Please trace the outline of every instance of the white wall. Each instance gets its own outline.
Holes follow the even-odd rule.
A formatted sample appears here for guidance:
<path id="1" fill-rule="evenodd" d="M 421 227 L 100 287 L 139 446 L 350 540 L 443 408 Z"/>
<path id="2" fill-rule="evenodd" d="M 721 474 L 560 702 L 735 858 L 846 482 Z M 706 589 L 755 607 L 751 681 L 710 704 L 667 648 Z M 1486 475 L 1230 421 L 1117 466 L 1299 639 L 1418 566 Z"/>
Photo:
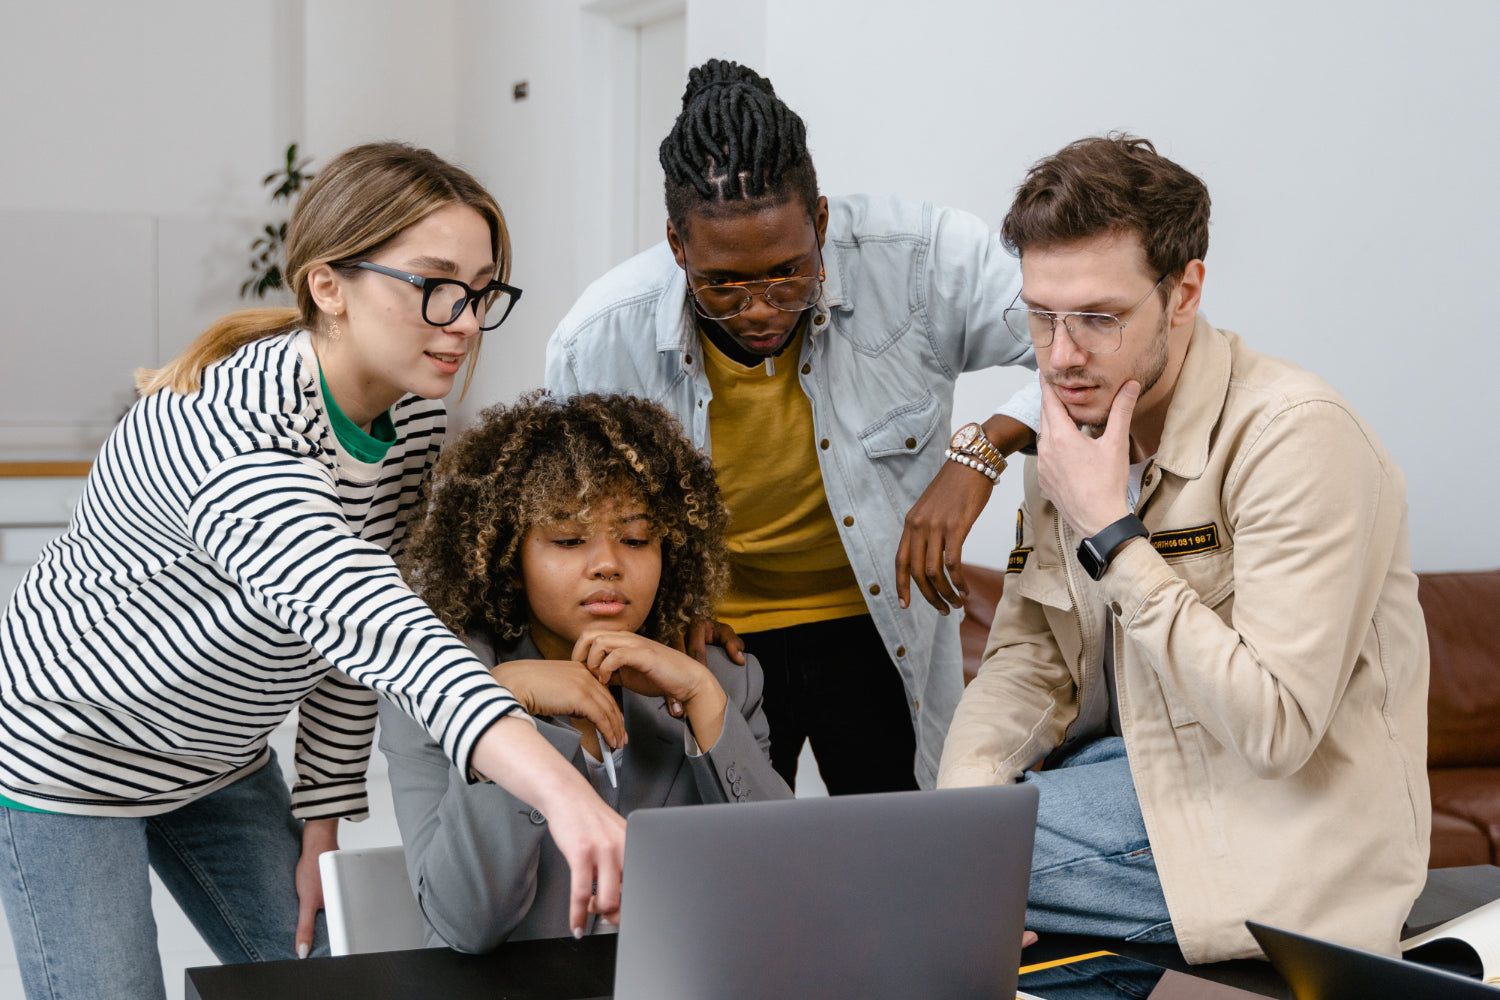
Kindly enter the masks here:
<path id="1" fill-rule="evenodd" d="M 0 452 L 6 457 L 90 457 L 104 434 L 132 397 L 131 371 L 173 351 L 205 323 L 234 304 L 242 259 L 263 204 L 259 178 L 274 163 L 281 143 L 277 34 L 290 0 L 228 5 L 175 0 L 57 0 L 45 4 L 0 0 L 0 214 L 0 389 Z"/>
<path id="2" fill-rule="evenodd" d="M 457 157 L 487 184 L 505 213 L 513 247 L 511 282 L 523 289 L 523 297 L 506 325 L 486 335 L 478 369 L 466 401 L 449 400 L 461 417 L 540 384 L 546 337 L 579 290 L 576 259 L 582 248 L 573 235 L 579 204 L 587 199 L 579 187 L 578 157 L 586 155 L 576 133 L 575 103 L 601 100 L 602 94 L 581 95 L 579 77 L 584 60 L 580 29 L 586 18 L 574 0 L 460 0 L 458 19 L 467 29 L 460 33 L 456 101 L 463 126 L 456 135 Z M 527 81 L 530 96 L 520 101 L 512 100 L 512 86 Z"/>
<path id="3" fill-rule="evenodd" d="M 506 325 L 488 336 L 467 398 L 449 401 L 458 422 L 470 419 L 484 405 L 507 400 L 541 384 L 546 339 L 585 285 L 636 250 L 636 93 L 640 83 L 635 28 L 683 11 L 683 0 L 459 0 L 456 20 L 459 25 L 457 157 L 489 186 L 506 214 L 514 251 L 513 281 L 525 294 Z M 530 96 L 514 101 L 512 85 L 525 80 Z"/>
<path id="4" fill-rule="evenodd" d="M 300 132 L 305 148 L 324 158 L 358 143 L 397 138 L 431 149 L 445 158 L 454 156 L 459 107 L 455 92 L 460 43 L 453 0 L 423 0 L 418 5 L 406 0 L 307 0 L 305 7 L 304 67 L 304 129 Z M 473 28 L 465 24 L 464 36 Z"/>

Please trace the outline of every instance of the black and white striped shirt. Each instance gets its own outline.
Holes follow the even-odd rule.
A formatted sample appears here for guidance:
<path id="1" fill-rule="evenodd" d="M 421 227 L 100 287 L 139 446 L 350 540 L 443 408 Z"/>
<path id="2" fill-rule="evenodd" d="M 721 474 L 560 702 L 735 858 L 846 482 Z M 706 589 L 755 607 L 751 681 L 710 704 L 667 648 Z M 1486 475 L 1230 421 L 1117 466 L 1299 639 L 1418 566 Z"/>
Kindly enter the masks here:
<path id="1" fill-rule="evenodd" d="M 59 813 L 130 816 L 165 812 L 236 780 L 268 760 L 268 734 L 300 704 L 293 811 L 302 818 L 361 817 L 367 812 L 363 777 L 373 735 L 376 688 L 424 724 L 465 775 L 477 736 L 518 705 L 402 581 L 394 564 L 420 484 L 436 459 L 446 423 L 442 403 L 407 395 L 391 409 L 398 438 L 381 463 L 366 465 L 341 452 L 324 407 L 308 336 L 304 333 L 262 339 L 204 370 L 202 390 L 186 396 L 165 390 L 137 402 L 108 437 L 67 531 L 47 548 L 19 586 L 0 624 L 0 793 L 21 804 Z"/>

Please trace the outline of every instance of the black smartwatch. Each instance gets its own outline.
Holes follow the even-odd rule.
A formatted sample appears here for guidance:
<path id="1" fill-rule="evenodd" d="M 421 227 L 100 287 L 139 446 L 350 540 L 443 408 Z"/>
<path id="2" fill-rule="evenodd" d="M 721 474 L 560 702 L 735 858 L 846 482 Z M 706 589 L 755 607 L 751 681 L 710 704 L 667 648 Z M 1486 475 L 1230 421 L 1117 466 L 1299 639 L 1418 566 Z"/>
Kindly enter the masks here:
<path id="1" fill-rule="evenodd" d="M 1111 554 L 1124 542 L 1136 537 L 1150 537 L 1150 533 L 1140 518 L 1132 513 L 1112 523 L 1093 536 L 1082 540 L 1077 550 L 1077 557 L 1084 570 L 1096 581 L 1101 580 L 1107 570 L 1111 560 Z"/>

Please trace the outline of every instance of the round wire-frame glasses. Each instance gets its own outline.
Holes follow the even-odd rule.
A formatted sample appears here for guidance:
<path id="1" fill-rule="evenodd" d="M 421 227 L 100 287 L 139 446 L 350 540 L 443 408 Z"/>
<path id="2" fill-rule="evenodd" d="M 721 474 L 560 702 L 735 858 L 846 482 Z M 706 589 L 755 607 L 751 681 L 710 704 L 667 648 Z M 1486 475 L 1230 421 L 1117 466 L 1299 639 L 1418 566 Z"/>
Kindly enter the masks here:
<path id="1" fill-rule="evenodd" d="M 1053 342 L 1057 323 L 1062 322 L 1074 343 L 1089 354 L 1114 354 L 1123 343 L 1123 331 L 1138 310 L 1160 286 L 1167 276 L 1163 274 L 1137 303 L 1121 315 L 1095 312 L 1054 312 L 1020 307 L 1013 304 L 1021 298 L 1019 290 L 1012 304 L 1002 314 L 1008 331 L 1022 343 L 1030 343 L 1034 349 L 1048 348 Z"/>
<path id="2" fill-rule="evenodd" d="M 721 283 L 693 288 L 689 280 L 688 291 L 696 311 L 705 318 L 713 320 L 729 319 L 748 309 L 756 293 L 748 286 L 765 286 L 760 293 L 770 305 L 781 311 L 800 312 L 809 308 L 820 300 L 826 272 L 818 247 L 818 275 L 795 275 L 779 278 L 765 278 L 746 281 Z"/>

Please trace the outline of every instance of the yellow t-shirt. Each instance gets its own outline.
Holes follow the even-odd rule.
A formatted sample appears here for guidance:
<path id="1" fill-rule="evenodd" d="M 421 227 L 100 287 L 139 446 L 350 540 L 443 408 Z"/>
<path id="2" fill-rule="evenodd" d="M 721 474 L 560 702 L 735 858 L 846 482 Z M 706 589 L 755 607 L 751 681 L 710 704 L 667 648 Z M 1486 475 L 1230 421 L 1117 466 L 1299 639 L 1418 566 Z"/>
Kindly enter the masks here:
<path id="1" fill-rule="evenodd" d="M 706 372 L 713 394 L 708 411 L 713 466 L 731 520 L 726 535 L 731 573 L 729 590 L 715 615 L 743 634 L 868 613 L 829 507 L 818 463 L 811 406 L 797 379 L 804 336 L 799 333 L 774 364 L 775 374 L 767 376 L 764 366 L 747 368 L 732 361 L 700 334 Z"/>

